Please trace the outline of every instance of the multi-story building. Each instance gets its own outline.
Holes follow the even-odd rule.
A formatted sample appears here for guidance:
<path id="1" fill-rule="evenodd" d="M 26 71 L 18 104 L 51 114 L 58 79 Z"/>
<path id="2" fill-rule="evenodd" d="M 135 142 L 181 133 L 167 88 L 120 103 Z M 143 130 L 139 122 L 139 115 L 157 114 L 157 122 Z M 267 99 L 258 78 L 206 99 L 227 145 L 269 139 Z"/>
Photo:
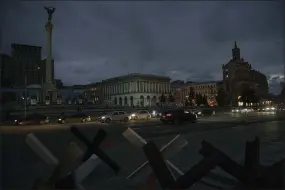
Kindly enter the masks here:
<path id="1" fill-rule="evenodd" d="M 180 106 L 184 105 L 183 96 L 182 97 L 183 91 L 184 81 L 178 80 L 171 82 L 170 86 L 171 88 L 171 93 L 174 99 L 174 103 L 177 105 L 182 105 Z"/>
<path id="2" fill-rule="evenodd" d="M 206 97 L 209 105 L 212 106 L 216 105 L 216 97 L 218 92 L 219 86 L 217 81 L 201 82 L 194 82 L 190 81 L 192 82 L 187 82 L 181 90 L 182 94 L 181 92 L 182 97 L 181 98 L 182 102 L 185 102 L 188 97 L 188 96 L 190 93 L 191 89 L 193 90 L 195 94 L 199 94 Z"/>
<path id="3" fill-rule="evenodd" d="M 13 73 L 15 77 L 13 82 L 15 87 L 16 86 L 22 86 L 34 84 L 40 84 L 39 78 L 40 80 L 41 62 L 42 62 L 41 57 L 41 47 L 35 46 L 24 45 L 16 44 L 12 44 L 12 56 L 11 63 L 10 63 L 13 68 Z"/>
<path id="4" fill-rule="evenodd" d="M 222 64 L 223 74 L 223 88 L 230 100 L 231 105 L 238 105 L 242 92 L 247 88 L 251 88 L 256 90 L 256 92 L 260 92 L 262 94 L 268 93 L 268 84 L 265 76 L 261 73 L 252 69 L 252 66 L 242 58 L 240 56 L 240 50 L 237 46 L 236 41 L 232 50 L 232 58 L 227 64 L 223 65 Z"/>
<path id="5" fill-rule="evenodd" d="M 160 97 L 162 94 L 167 98 L 170 92 L 170 78 L 168 77 L 146 74 L 142 74 L 135 73 L 126 75 L 105 80 L 102 81 L 103 96 L 106 104 L 125 106 L 138 106 L 143 107 L 148 106 L 152 106 L 156 105 L 159 101 Z"/>
<path id="6" fill-rule="evenodd" d="M 267 78 L 264 74 L 260 72 L 255 70 L 251 70 L 250 72 L 251 72 L 252 79 L 255 84 L 255 91 L 258 96 L 263 97 L 267 96 L 269 92 L 269 87 L 268 83 Z"/>
<path id="7" fill-rule="evenodd" d="M 87 85 L 87 87 L 86 91 L 88 95 L 90 101 L 94 104 L 103 104 L 104 100 L 102 89 L 102 85 L 101 82 L 95 82 L 97 83 L 92 83 Z"/>
<path id="8" fill-rule="evenodd" d="M 12 44 L 11 56 L 7 55 L 1 55 L 1 73 L 2 71 L 1 77 L 2 85 L 9 87 L 22 87 L 30 85 L 38 84 L 42 84 L 45 80 L 45 60 L 41 60 L 41 51 L 42 47 L 36 46 L 25 45 L 17 44 Z M 52 69 L 52 76 L 54 81 L 54 69 Z M 53 62 L 52 65 L 53 68 Z"/>
<path id="9" fill-rule="evenodd" d="M 1 84 L 0 84 L 2 88 L 4 87 L 8 88 L 13 86 L 12 80 L 14 76 L 14 70 L 11 64 L 11 57 L 9 55 L 1 54 L 0 57 L 0 67 L 1 71 L 0 76 L 1 76 L 0 78 Z"/>

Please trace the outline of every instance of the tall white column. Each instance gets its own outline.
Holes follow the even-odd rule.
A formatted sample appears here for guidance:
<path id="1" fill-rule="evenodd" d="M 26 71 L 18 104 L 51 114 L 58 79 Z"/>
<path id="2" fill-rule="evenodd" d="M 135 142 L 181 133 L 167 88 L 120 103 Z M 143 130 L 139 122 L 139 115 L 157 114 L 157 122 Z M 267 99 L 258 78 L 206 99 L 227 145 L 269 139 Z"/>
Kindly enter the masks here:
<path id="1" fill-rule="evenodd" d="M 53 24 L 49 21 L 48 21 L 45 26 L 46 30 L 46 61 L 45 68 L 46 72 L 45 81 L 47 83 L 53 83 L 52 78 L 52 34 Z"/>

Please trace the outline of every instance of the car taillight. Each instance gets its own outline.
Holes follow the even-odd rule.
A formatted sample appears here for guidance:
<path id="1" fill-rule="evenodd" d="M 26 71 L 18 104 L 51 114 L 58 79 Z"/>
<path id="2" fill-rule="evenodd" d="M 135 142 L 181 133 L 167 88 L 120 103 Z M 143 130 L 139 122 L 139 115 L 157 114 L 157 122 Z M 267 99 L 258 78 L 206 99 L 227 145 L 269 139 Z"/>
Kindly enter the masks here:
<path id="1" fill-rule="evenodd" d="M 172 114 L 166 114 L 166 116 L 172 116 Z"/>

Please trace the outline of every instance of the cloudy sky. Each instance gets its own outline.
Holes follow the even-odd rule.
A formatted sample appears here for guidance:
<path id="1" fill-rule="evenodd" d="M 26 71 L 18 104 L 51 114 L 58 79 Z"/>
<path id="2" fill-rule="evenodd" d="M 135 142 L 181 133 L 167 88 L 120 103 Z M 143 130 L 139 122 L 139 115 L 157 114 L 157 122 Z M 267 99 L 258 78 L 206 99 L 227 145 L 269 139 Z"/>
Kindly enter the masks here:
<path id="1" fill-rule="evenodd" d="M 284 77 L 284 4 L 280 1 L 273 1 L 253 2 L 239 1 L 188 2 L 184 1 L 180 2 L 122 2 L 90 2 L 63 1 L 39 2 L 32 1 L 20 3 L 12 2 L 2 7 L 2 23 L 3 27 L 1 52 L 9 53 L 11 43 L 29 44 L 45 47 L 45 30 L 44 26 L 48 15 L 42 6 L 55 6 L 56 10 L 53 16 L 54 29 L 53 34 L 53 54 L 55 61 L 55 72 L 56 78 L 62 79 L 65 84 L 81 84 L 99 81 L 106 78 L 131 73 L 149 73 L 169 76 L 174 79 L 199 81 L 218 80 L 222 77 L 221 65 L 227 63 L 231 57 L 231 50 L 236 39 L 241 50 L 241 54 L 244 59 L 252 64 L 254 68 L 263 72 L 268 76 L 271 86 L 271 91 L 279 92 L 279 83 Z M 43 47 L 43 57 L 46 51 Z"/>

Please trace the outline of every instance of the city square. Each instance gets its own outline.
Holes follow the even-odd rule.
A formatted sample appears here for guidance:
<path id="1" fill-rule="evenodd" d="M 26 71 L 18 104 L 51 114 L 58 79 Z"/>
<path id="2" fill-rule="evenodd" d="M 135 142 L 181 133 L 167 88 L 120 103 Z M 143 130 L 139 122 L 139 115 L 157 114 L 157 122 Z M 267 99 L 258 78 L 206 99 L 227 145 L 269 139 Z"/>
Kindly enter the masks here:
<path id="1" fill-rule="evenodd" d="M 5 40 L 0 53 L 1 79 L 0 99 L 1 162 L 1 189 L 50 189 L 110 190 L 119 189 L 125 190 L 188 189 L 200 190 L 227 189 L 280 189 L 284 189 L 285 129 L 285 100 L 284 67 L 282 60 L 283 47 L 273 51 L 269 47 L 280 47 L 280 25 L 276 20 L 281 12 L 281 3 L 273 4 L 269 3 L 244 10 L 248 17 L 227 13 L 224 18 L 228 17 L 229 21 L 220 18 L 212 22 L 224 22 L 229 31 L 217 24 L 214 31 L 210 22 L 204 23 L 203 16 L 214 20 L 216 16 L 206 16 L 191 9 L 191 5 L 205 13 L 203 6 L 178 2 L 172 5 L 167 2 L 154 4 L 142 3 L 140 8 L 136 3 L 101 3 L 37 3 L 19 3 L 18 7 L 11 5 L 7 13 L 9 21 L 4 32 Z M 273 16 L 267 19 L 273 21 L 260 25 L 251 13 L 255 10 L 257 15 L 264 15 L 264 6 Z M 273 24 L 277 32 L 269 32 L 267 42 L 256 38 L 262 28 L 274 30 Z M 17 35 L 13 32 L 17 22 L 25 24 L 22 35 Z M 196 23 L 190 30 L 186 23 Z M 244 19 L 236 23 L 236 17 Z M 25 27 L 33 29 L 33 35 Z M 248 19 L 254 24 L 245 24 Z M 248 28 L 256 30 L 253 34 Z M 221 2 L 218 7 L 225 6 Z M 94 16 L 83 15 L 88 13 Z"/>

